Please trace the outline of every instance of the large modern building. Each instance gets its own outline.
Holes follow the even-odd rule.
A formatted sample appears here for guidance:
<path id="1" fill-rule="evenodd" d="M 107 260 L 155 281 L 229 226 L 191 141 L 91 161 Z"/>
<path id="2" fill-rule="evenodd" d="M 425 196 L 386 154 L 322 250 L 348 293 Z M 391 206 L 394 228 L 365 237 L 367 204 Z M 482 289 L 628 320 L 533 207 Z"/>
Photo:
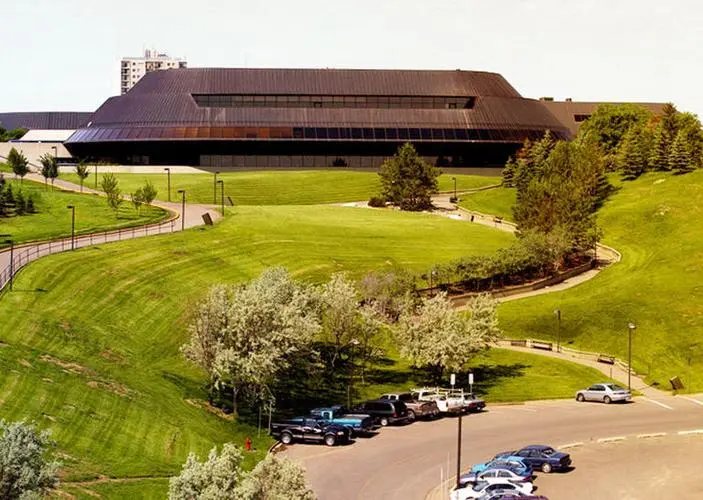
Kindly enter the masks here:
<path id="1" fill-rule="evenodd" d="M 121 94 L 125 94 L 146 74 L 153 71 L 187 67 L 187 63 L 184 59 L 171 57 L 169 55 L 150 50 L 145 50 L 143 57 L 127 57 L 122 59 L 120 69 L 120 84 Z"/>
<path id="2" fill-rule="evenodd" d="M 500 165 L 527 138 L 539 138 L 549 129 L 556 137 L 568 138 L 571 132 L 540 101 L 523 98 L 502 76 L 492 73 L 465 71 L 294 69 L 173 69 L 149 73 L 127 94 L 110 99 L 97 110 L 88 126 L 76 132 L 65 145 L 76 156 L 133 164 L 173 164 L 222 167 L 318 167 L 340 165 L 375 168 L 404 142 L 413 142 L 420 154 L 442 165 L 471 166 Z"/>

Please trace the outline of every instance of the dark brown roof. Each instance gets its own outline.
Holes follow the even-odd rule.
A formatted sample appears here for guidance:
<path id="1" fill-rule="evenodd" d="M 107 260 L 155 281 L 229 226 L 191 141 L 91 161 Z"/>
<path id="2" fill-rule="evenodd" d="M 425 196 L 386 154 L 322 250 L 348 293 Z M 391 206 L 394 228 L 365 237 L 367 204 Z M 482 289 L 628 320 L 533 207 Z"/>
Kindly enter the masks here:
<path id="1" fill-rule="evenodd" d="M 538 101 L 523 98 L 499 74 L 466 71 L 251 69 L 174 69 L 149 73 L 127 94 L 109 99 L 92 117 L 92 127 L 198 126 L 253 126 L 441 127 L 473 129 L 540 130 L 550 129 L 568 134 L 567 129 Z M 191 95 L 209 93 L 358 95 L 477 96 L 473 109 L 365 109 L 343 108 L 229 108 L 199 107 Z"/>
<path id="2" fill-rule="evenodd" d="M 45 130 L 71 130 L 83 127 L 89 122 L 92 112 L 12 112 L 10 113 L 0 113 L 0 126 L 8 130 L 16 128 L 36 129 Z"/>
<path id="3" fill-rule="evenodd" d="M 655 114 L 661 114 L 666 103 L 633 103 L 611 102 L 586 102 L 564 101 L 540 101 L 565 127 L 569 128 L 573 137 L 577 134 L 581 122 L 576 122 L 575 115 L 589 115 L 593 113 L 600 104 L 610 104 L 614 105 L 625 104 L 635 104 L 641 106 Z"/>

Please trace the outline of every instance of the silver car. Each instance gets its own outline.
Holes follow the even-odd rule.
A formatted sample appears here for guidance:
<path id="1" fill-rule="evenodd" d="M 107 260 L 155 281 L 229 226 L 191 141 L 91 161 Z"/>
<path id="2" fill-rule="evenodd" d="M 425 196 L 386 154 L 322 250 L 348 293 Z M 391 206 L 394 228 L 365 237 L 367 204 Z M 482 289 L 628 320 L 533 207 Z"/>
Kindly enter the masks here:
<path id="1" fill-rule="evenodd" d="M 608 383 L 602 383 L 593 385 L 587 389 L 576 392 L 576 400 L 580 402 L 587 401 L 593 401 L 602 402 L 609 405 L 612 402 L 626 402 L 631 400 L 631 394 L 629 390 L 623 388 L 616 384 Z"/>

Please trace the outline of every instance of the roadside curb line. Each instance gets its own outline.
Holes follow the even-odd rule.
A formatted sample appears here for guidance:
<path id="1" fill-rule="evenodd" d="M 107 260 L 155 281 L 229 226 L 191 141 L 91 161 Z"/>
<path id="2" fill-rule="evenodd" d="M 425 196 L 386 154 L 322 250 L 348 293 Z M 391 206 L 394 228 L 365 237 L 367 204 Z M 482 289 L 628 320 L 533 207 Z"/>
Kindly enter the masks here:
<path id="1" fill-rule="evenodd" d="M 269 454 L 273 454 L 277 452 L 278 450 L 282 445 L 283 444 L 279 441 L 277 441 L 269 448 L 268 452 Z"/>
<path id="2" fill-rule="evenodd" d="M 604 443 L 617 442 L 626 440 L 626 436 L 618 436 L 614 437 L 609 437 L 597 439 L 597 443 Z"/>
<path id="3" fill-rule="evenodd" d="M 565 444 L 558 447 L 556 448 L 561 449 L 569 449 L 583 446 L 584 444 L 584 442 L 575 442 L 573 443 Z"/>
<path id="4" fill-rule="evenodd" d="M 652 438 L 663 437 L 667 435 L 667 433 L 665 432 L 659 432 L 657 433 L 649 433 L 641 434 L 637 435 L 637 438 L 640 439 Z"/>
<path id="5" fill-rule="evenodd" d="M 686 435 L 699 434 L 703 434 L 703 429 L 693 429 L 695 430 L 690 430 L 678 431 L 678 435 Z"/>

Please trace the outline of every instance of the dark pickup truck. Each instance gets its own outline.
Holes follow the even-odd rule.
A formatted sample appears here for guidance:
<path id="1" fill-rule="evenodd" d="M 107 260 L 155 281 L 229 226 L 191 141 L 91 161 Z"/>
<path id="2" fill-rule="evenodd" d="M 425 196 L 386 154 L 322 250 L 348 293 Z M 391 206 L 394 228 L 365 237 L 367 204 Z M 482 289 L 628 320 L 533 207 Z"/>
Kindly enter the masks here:
<path id="1" fill-rule="evenodd" d="M 338 405 L 334 405 L 326 408 L 315 408 L 309 412 L 314 417 L 328 423 L 340 425 L 350 429 L 353 435 L 363 434 L 372 431 L 374 427 L 374 420 L 369 414 L 355 414 L 348 412 L 345 407 Z"/>
<path id="2" fill-rule="evenodd" d="M 327 423 L 315 417 L 297 417 L 279 422 L 272 423 L 270 435 L 278 439 L 284 444 L 290 444 L 294 441 L 303 442 L 308 441 L 319 442 L 323 442 L 328 446 L 333 446 L 336 444 L 349 441 L 351 437 L 351 432 L 349 428 L 339 425 Z"/>

